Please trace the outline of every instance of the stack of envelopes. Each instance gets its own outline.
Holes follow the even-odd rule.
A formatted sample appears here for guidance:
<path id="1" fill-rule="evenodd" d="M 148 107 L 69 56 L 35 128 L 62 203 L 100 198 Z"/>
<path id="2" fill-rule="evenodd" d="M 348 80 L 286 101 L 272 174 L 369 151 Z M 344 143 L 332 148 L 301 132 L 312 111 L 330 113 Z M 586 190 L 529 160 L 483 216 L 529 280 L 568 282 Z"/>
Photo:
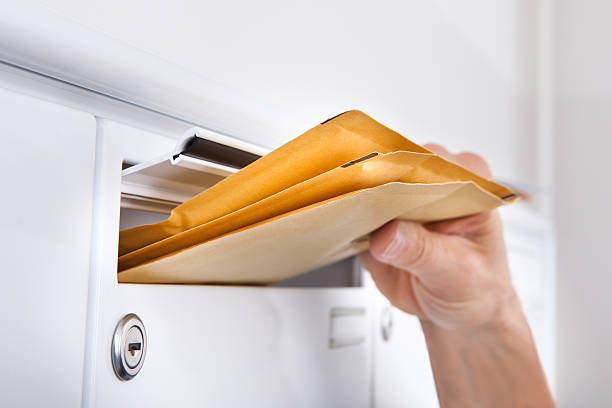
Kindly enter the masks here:
<path id="1" fill-rule="evenodd" d="M 367 249 L 368 234 L 395 218 L 427 222 L 464 216 L 490 210 L 515 199 L 515 194 L 507 188 L 481 177 L 432 153 L 358 111 L 349 111 L 320 124 L 175 208 L 166 221 L 121 231 L 119 244 L 118 277 L 120 282 L 175 283 L 267 283 L 282 280 L 353 255 Z"/>

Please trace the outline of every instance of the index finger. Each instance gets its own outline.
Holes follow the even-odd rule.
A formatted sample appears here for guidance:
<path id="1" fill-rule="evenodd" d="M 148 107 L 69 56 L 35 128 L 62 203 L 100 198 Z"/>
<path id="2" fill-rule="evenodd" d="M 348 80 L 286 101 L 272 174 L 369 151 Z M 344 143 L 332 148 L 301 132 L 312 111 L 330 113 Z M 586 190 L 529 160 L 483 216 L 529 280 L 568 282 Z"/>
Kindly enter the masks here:
<path id="1" fill-rule="evenodd" d="M 480 156 L 474 153 L 468 152 L 464 152 L 457 154 L 452 154 L 442 146 L 435 144 L 425 144 L 424 147 L 444 158 L 465 168 L 484 178 L 491 179 L 492 177 L 492 173 L 486 161 Z"/>

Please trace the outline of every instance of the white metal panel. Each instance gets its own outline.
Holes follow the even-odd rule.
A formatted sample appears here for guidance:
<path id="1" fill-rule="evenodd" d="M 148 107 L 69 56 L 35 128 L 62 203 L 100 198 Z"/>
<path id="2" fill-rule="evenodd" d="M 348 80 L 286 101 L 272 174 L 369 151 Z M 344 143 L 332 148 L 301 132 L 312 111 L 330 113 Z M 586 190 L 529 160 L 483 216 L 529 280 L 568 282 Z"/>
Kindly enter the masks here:
<path id="1" fill-rule="evenodd" d="M 125 158 L 132 162 L 137 162 L 153 157 L 148 153 L 151 148 L 155 149 L 160 139 L 165 139 L 169 143 L 166 152 L 176 144 L 176 138 L 180 137 L 187 129 L 192 128 L 193 124 L 162 115 L 126 102 L 122 101 L 73 85 L 11 65 L 0 62 L 0 87 L 53 103 L 90 113 L 95 116 L 107 118 L 152 132 L 147 145 L 140 145 L 139 149 L 132 152 L 136 155 Z"/>
<path id="2" fill-rule="evenodd" d="M 500 209 L 503 221 L 508 258 L 513 285 L 517 293 L 531 329 L 541 362 L 554 396 L 556 390 L 555 383 L 555 293 L 556 287 L 554 262 L 555 258 L 553 228 L 546 219 L 535 212 L 525 203 L 518 202 L 517 204 Z"/>
<path id="3" fill-rule="evenodd" d="M 0 210 L 3 215 L 0 264 L 3 280 L 0 290 L 0 318 L 3 328 L 0 338 L 0 358 L 2 365 L 0 376 L 0 405 L 8 407 L 23 406 L 77 406 L 81 403 L 88 270 L 89 266 L 95 133 L 95 121 L 93 116 L 0 89 L 0 173 L 0 188 L 3 193 Z"/>
<path id="4" fill-rule="evenodd" d="M 368 273 L 364 276 L 364 283 L 371 290 L 373 299 L 373 326 L 372 343 L 374 348 L 373 353 L 373 407 L 380 408 L 431 408 L 439 406 L 434 382 L 425 341 L 418 318 L 410 315 L 390 305 L 388 301 L 377 289 Z M 383 315 L 391 311 L 391 328 L 389 337 L 385 340 L 382 331 L 383 320 L 389 317 Z"/>
<path id="5" fill-rule="evenodd" d="M 370 357 L 371 341 L 367 323 L 370 316 L 369 299 L 361 288 L 317 289 L 264 288 L 175 285 L 139 285 L 114 283 L 116 287 L 108 288 L 102 294 L 96 384 L 96 407 L 134 406 L 167 407 L 172 406 L 193 407 L 200 406 L 223 407 L 368 407 L 370 399 Z M 132 381 L 126 383 L 118 380 L 112 371 L 109 356 L 111 336 L 115 325 L 122 315 L 134 311 L 144 322 L 148 336 L 148 351 L 142 370 Z M 330 334 L 330 311 L 336 308 L 364 308 L 366 312 L 349 334 L 364 341 L 335 348 L 329 347 Z"/>
<path id="6" fill-rule="evenodd" d="M 351 108 L 360 108 L 404 135 L 422 142 L 437 141 L 456 151 L 475 150 L 489 159 L 496 175 L 515 180 L 535 180 L 537 173 L 535 141 L 534 92 L 538 45 L 535 25 L 539 2 L 524 0 L 471 0 L 463 3 L 452 0 L 385 2 L 374 7 L 370 2 L 341 0 L 293 3 L 277 0 L 258 2 L 208 2 L 185 0 L 178 7 L 172 2 L 150 2 L 145 0 L 93 2 L 75 0 L 23 0 L 7 6 L 0 17 L 8 29 L 0 34 L 0 48 L 9 44 L 11 58 L 35 58 L 36 63 L 68 75 L 102 83 L 171 108 L 192 123 L 214 128 L 220 122 L 229 127 L 224 132 L 273 148 L 329 116 Z M 246 93 L 258 102 L 215 101 L 223 95 L 199 85 L 204 76 Z M 168 60 L 197 74 L 175 75 L 147 61 Z M 261 125 L 276 127 L 280 121 L 286 122 L 282 130 L 261 135 Z M 91 37 L 120 39 L 119 50 Z M 152 54 L 125 52 L 127 43 Z M 208 109 L 228 103 L 238 109 Z M 139 61 L 136 54 L 148 55 Z"/>
<path id="7" fill-rule="evenodd" d="M 282 116 L 291 115 L 290 131 L 278 142 L 289 139 L 327 117 L 351 108 L 361 109 L 403 134 L 422 142 L 437 141 L 456 151 L 475 149 L 490 159 L 495 175 L 512 179 L 531 180 L 536 177 L 534 154 L 529 149 L 535 142 L 533 91 L 535 77 L 537 42 L 534 23 L 540 1 L 520 0 L 471 0 L 385 1 L 377 3 L 351 0 L 291 2 L 281 0 L 206 2 L 194 0 L 182 0 L 179 8 L 172 2 L 129 1 L 113 0 L 97 3 L 74 0 L 35 0 L 86 26 L 99 30 L 200 74 L 240 90 L 267 105 L 276 105 Z"/>
<path id="8" fill-rule="evenodd" d="M 555 188 L 554 205 L 558 244 L 557 298 L 558 316 L 557 324 L 558 406 L 562 408 L 583 407 L 612 407 L 612 354 L 610 350 L 612 343 L 612 267 L 611 263 L 612 199 L 611 167 L 612 143 L 612 48 L 609 43 L 612 36 L 612 1 L 554 1 L 553 8 L 554 46 L 551 51 L 554 59 L 554 101 L 553 124 L 555 143 L 553 147 Z"/>
<path id="9" fill-rule="evenodd" d="M 177 65 L 87 27 L 37 4 L 23 2 L 4 7 L 0 19 L 0 60 L 54 78 L 185 121 L 263 145 L 272 146 L 290 129 L 288 116 L 281 115 L 259 103 L 250 100 L 231 90 Z M 200 48 L 194 48 L 193 52 L 200 52 Z"/>

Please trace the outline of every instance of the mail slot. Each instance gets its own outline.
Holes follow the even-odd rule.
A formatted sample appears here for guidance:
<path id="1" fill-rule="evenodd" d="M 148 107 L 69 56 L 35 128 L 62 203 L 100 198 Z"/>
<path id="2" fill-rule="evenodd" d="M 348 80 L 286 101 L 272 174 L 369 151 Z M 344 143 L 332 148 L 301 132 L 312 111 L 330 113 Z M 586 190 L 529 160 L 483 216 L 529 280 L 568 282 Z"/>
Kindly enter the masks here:
<path id="1" fill-rule="evenodd" d="M 355 257 L 351 257 L 316 269 L 301 275 L 268 285 L 274 287 L 356 287 L 361 286 L 362 279 L 361 278 L 362 272 L 359 264 Z M 126 194 L 122 194 L 122 206 L 120 212 L 120 229 L 125 229 L 145 224 L 154 223 L 164 220 L 167 216 L 166 208 L 170 208 L 174 203 L 170 204 L 166 201 L 148 200 L 145 202 L 139 197 L 135 199 Z"/>
<path id="2" fill-rule="evenodd" d="M 266 154 L 267 150 L 253 145 L 225 138 L 204 129 L 195 128 L 188 130 L 172 151 L 141 163 L 132 163 L 123 160 L 121 175 L 121 195 L 120 230 L 131 228 L 146 224 L 152 224 L 165 220 L 174 208 Z M 271 284 L 272 286 L 289 287 L 351 287 L 360 286 L 362 273 L 354 256 L 316 269 L 302 275 Z"/>
<path id="3" fill-rule="evenodd" d="M 97 140 L 96 177 L 91 281 L 89 285 L 86 351 L 83 400 L 85 406 L 280 406 L 289 406 L 299 402 L 307 406 L 369 406 L 371 398 L 372 320 L 374 316 L 371 288 L 361 285 L 361 269 L 353 259 L 345 260 L 283 282 L 254 285 L 119 283 L 117 269 L 119 230 L 165 219 L 172 208 L 230 174 L 265 150 L 244 150 L 252 155 L 236 153 L 235 160 L 227 153 L 246 144 L 197 128 L 178 138 L 185 143 L 105 119 L 99 119 Z M 117 325 L 127 315 L 137 315 L 146 329 L 146 355 L 138 373 L 127 381 L 117 377 L 111 353 Z M 225 145 L 212 157 L 195 154 L 195 147 L 219 147 L 205 141 Z M 176 146 L 191 147 L 191 156 L 177 150 Z M 195 136 L 207 140 L 201 141 L 188 141 Z"/>

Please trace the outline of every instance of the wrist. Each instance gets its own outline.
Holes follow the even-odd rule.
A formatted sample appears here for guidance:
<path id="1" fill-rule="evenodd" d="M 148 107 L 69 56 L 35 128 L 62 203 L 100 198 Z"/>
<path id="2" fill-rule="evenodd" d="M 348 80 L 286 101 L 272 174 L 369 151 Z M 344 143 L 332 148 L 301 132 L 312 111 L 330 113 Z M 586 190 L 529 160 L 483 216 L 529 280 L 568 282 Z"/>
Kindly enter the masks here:
<path id="1" fill-rule="evenodd" d="M 481 342 L 491 341 L 496 344 L 501 340 L 510 337 L 516 340 L 517 337 L 531 339 L 530 330 L 516 293 L 514 289 L 510 289 L 504 297 L 500 299 L 495 308 L 488 319 L 476 326 L 456 329 L 445 329 L 428 320 L 421 319 L 421 325 L 426 337 L 451 337 L 455 339 L 462 337 L 467 338 L 473 338 Z"/>
<path id="2" fill-rule="evenodd" d="M 507 299 L 503 300 L 488 321 L 476 327 L 450 330 L 441 328 L 428 321 L 421 321 L 433 370 L 441 406 L 456 407 L 486 406 L 511 407 L 533 406 L 552 407 L 553 405 L 539 361 L 530 330 L 516 294 L 512 292 Z"/>
<path id="3" fill-rule="evenodd" d="M 511 289 L 506 297 L 500 300 L 498 306 L 492 315 L 491 319 L 479 326 L 472 329 L 470 335 L 478 338 L 483 342 L 489 342 L 496 346 L 508 344 L 527 343 L 531 344 L 533 342 L 530 329 L 518 297 L 514 289 Z"/>

